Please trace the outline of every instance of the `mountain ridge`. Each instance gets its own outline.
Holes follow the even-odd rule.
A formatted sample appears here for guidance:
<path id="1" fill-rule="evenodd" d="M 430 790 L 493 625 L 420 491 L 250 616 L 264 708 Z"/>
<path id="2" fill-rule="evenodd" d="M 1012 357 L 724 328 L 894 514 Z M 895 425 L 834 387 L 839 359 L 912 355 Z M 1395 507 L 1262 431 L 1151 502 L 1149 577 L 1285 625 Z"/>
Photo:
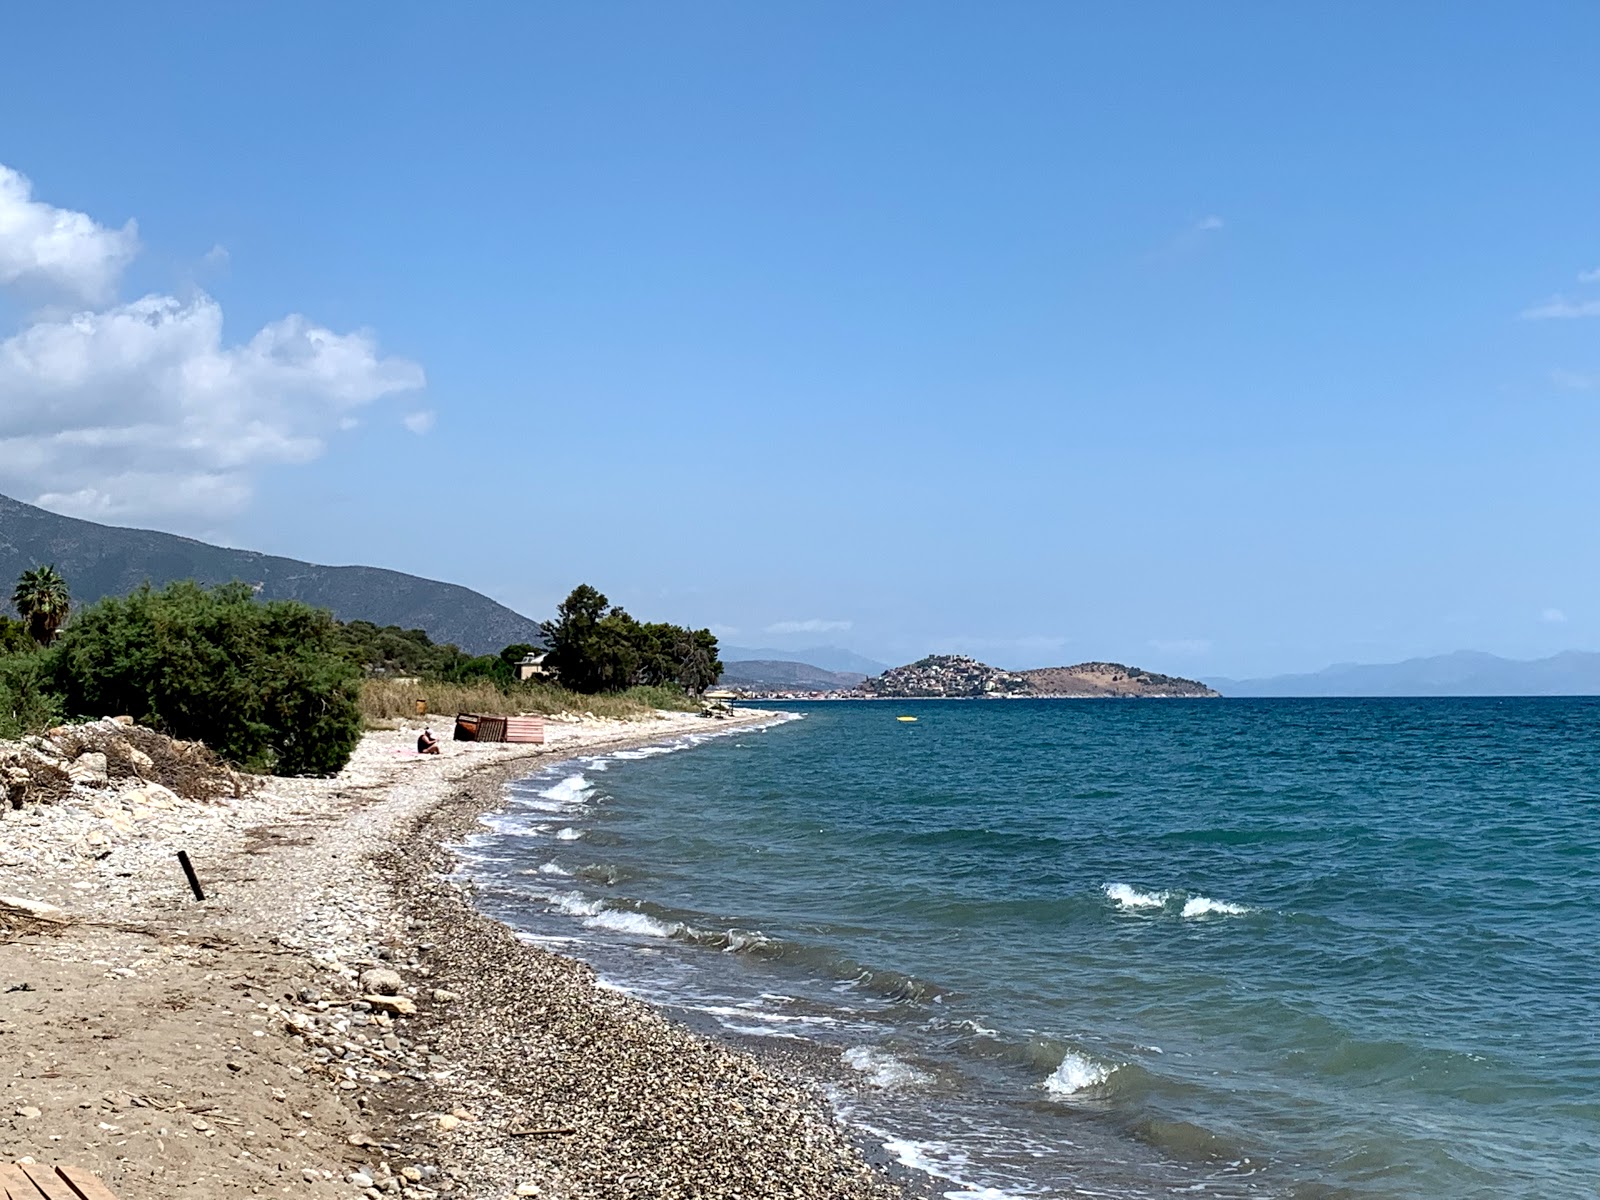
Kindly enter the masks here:
<path id="1" fill-rule="evenodd" d="M 537 622 L 469 588 L 383 568 L 357 565 L 329 566 L 253 551 L 231 549 L 164 532 L 111 526 L 59 515 L 0 494 L 0 580 L 9 581 L 33 566 L 53 563 L 68 581 L 76 606 L 131 591 L 148 582 L 155 586 L 186 578 L 213 585 L 239 579 L 256 586 L 264 599 L 295 599 L 330 610 L 341 620 L 368 620 L 376 624 L 424 629 L 436 643 L 452 642 L 471 654 L 491 653 L 510 643 L 542 641 Z"/>
<path id="2" fill-rule="evenodd" d="M 725 645 L 720 647 L 720 657 L 725 661 L 796 662 L 832 672 L 854 673 L 864 676 L 877 675 L 889 669 L 890 664 L 877 661 L 838 646 L 817 646 L 802 650 L 786 650 Z"/>
<path id="3" fill-rule="evenodd" d="M 1539 659 L 1511 659 L 1480 651 L 1463 650 L 1440 655 L 1416 657 L 1392 663 L 1368 664 L 1340 663 L 1312 672 L 1247 679 L 1210 678 L 1206 682 L 1234 697 L 1339 697 L 1600 695 L 1600 652 L 1569 650 Z"/>

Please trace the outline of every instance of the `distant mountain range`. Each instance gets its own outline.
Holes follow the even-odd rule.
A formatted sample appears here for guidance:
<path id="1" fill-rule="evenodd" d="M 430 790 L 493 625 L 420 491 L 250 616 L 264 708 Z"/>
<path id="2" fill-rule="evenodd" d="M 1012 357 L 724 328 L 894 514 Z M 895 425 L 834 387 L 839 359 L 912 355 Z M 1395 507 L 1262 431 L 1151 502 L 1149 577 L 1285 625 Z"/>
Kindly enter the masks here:
<path id="1" fill-rule="evenodd" d="M 877 675 L 888 669 L 889 664 L 879 662 L 839 647 L 825 646 L 794 650 L 721 646 L 718 654 L 725 664 L 735 661 L 787 662 L 814 666 L 830 672 L 856 673 L 862 676 Z"/>
<path id="2" fill-rule="evenodd" d="M 724 671 L 719 682 L 720 687 L 759 691 L 827 692 L 852 689 L 866 677 L 863 673 L 830 671 L 805 663 L 780 660 L 724 660 Z"/>
<path id="3" fill-rule="evenodd" d="M 1411 659 L 1399 663 L 1366 665 L 1340 664 L 1312 673 L 1242 680 L 1216 678 L 1205 681 L 1229 697 L 1280 697 L 1313 696 L 1342 697 L 1600 695 L 1600 653 L 1569 651 L 1538 660 L 1514 660 L 1476 651 L 1459 651 L 1451 654 Z"/>
<path id="4" fill-rule="evenodd" d="M 534 621 L 468 588 L 380 568 L 361 566 L 325 566 L 248 551 L 229 549 L 165 533 L 108 526 L 62 516 L 0 495 L 0 580 L 7 592 L 19 573 L 36 565 L 54 564 L 66 579 L 76 604 L 126 593 L 148 581 L 156 586 L 189 578 L 211 585 L 239 579 L 259 588 L 259 594 L 268 599 L 294 599 L 331 610 L 340 619 L 424 629 L 436 643 L 450 642 L 473 654 L 491 653 L 511 643 L 540 641 L 538 626 Z"/>

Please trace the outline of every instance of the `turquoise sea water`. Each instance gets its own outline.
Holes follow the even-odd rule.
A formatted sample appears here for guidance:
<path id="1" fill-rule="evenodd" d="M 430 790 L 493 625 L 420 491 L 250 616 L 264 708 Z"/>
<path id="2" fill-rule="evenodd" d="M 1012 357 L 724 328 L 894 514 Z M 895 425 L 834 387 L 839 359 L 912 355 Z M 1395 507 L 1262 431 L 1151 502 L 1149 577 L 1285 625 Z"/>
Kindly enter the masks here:
<path id="1" fill-rule="evenodd" d="M 1600 1195 L 1600 703 L 1592 700 L 1425 700 L 837 703 L 796 706 L 802 718 L 759 732 L 736 732 L 677 753 L 635 752 L 565 765 L 514 785 L 511 808 L 471 842 L 467 863 L 487 910 L 561 950 L 592 959 L 607 980 L 749 1038 L 813 1051 L 844 1117 L 946 1196 L 1544 1198 Z"/>

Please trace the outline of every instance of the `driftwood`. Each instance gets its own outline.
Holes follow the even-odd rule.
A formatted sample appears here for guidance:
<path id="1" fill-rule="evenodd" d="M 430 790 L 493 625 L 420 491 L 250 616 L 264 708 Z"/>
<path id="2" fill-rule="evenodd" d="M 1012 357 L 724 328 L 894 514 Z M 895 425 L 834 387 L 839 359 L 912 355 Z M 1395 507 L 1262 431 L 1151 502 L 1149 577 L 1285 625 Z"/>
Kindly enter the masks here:
<path id="1" fill-rule="evenodd" d="M 562 1136 L 575 1134 L 577 1130 L 571 1127 L 548 1127 L 550 1128 L 516 1129 L 507 1131 L 513 1136 Z"/>

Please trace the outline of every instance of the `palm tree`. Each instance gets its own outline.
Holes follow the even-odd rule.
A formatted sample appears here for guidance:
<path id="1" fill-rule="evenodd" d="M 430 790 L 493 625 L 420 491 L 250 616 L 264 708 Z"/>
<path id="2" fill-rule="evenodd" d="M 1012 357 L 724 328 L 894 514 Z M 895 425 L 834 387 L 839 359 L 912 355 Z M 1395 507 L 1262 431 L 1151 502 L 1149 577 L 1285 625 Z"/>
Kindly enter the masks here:
<path id="1" fill-rule="evenodd" d="M 69 614 L 71 601 L 67 583 L 51 564 L 22 572 L 12 596 L 12 603 L 27 626 L 33 639 L 41 645 L 47 645 L 53 640 Z"/>

